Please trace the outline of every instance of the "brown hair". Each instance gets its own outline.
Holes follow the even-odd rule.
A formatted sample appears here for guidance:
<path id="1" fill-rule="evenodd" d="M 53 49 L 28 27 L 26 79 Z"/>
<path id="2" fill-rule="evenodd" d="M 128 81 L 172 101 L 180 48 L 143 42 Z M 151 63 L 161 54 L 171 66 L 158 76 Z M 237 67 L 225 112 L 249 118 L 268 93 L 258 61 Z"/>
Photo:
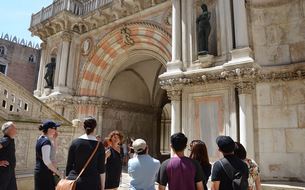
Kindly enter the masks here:
<path id="1" fill-rule="evenodd" d="M 110 142 L 111 142 L 111 138 L 116 135 L 118 135 L 120 139 L 121 143 L 123 140 L 123 136 L 119 131 L 115 130 L 116 131 L 112 131 L 108 136 Z"/>
<path id="2" fill-rule="evenodd" d="M 209 160 L 207 149 L 205 143 L 201 141 L 196 141 L 192 146 L 190 157 L 191 158 L 195 160 L 199 161 L 199 162 L 202 167 L 208 165 L 210 165 Z"/>

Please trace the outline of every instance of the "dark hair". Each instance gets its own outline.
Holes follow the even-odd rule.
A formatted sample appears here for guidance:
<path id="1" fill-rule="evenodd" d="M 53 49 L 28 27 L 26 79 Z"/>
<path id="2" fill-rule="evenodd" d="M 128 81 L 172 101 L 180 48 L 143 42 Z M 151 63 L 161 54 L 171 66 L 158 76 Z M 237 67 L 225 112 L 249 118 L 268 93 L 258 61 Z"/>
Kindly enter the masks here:
<path id="1" fill-rule="evenodd" d="M 86 118 L 84 122 L 84 128 L 86 132 L 87 135 L 91 134 L 93 132 L 97 125 L 96 119 L 90 116 L 91 117 Z"/>
<path id="2" fill-rule="evenodd" d="M 44 128 L 42 124 L 40 125 L 39 125 L 38 129 L 40 130 L 38 131 L 42 131 L 45 135 L 47 133 L 48 129 Z"/>
<path id="3" fill-rule="evenodd" d="M 147 150 L 147 146 L 145 149 L 137 153 L 138 155 L 142 155 L 146 154 Z"/>
<path id="4" fill-rule="evenodd" d="M 171 145 L 174 151 L 177 152 L 182 151 L 186 148 L 187 144 L 187 138 L 183 133 L 179 132 L 180 133 L 176 133 L 172 135 L 170 141 L 171 141 Z"/>
<path id="5" fill-rule="evenodd" d="M 205 143 L 199 140 L 198 141 L 196 140 L 197 141 L 192 141 L 193 144 L 191 150 L 190 158 L 191 158 L 198 161 L 202 167 L 209 165 L 210 165 L 209 160 L 207 149 Z"/>
<path id="6" fill-rule="evenodd" d="M 235 142 L 235 144 L 234 155 L 241 159 L 242 160 L 246 159 L 247 153 L 244 147 L 241 143 L 237 142 Z"/>
<path id="7" fill-rule="evenodd" d="M 116 135 L 118 135 L 120 139 L 121 143 L 123 140 L 123 136 L 119 131 L 115 130 L 116 131 L 112 131 L 108 136 L 110 142 L 111 142 L 111 138 Z"/>

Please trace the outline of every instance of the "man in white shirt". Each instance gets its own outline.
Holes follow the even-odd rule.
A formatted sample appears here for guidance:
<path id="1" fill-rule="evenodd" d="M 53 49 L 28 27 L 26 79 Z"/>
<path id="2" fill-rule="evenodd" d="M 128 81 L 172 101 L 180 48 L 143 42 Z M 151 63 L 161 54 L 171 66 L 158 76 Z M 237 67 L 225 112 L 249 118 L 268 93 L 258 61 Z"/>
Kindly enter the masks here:
<path id="1" fill-rule="evenodd" d="M 133 158 L 128 161 L 128 172 L 131 177 L 130 188 L 130 189 L 137 190 L 155 190 L 155 178 L 156 174 L 158 171 L 160 166 L 160 162 L 149 155 L 148 154 L 148 147 L 146 143 L 143 139 L 137 139 L 133 142 L 132 146 L 137 156 Z"/>

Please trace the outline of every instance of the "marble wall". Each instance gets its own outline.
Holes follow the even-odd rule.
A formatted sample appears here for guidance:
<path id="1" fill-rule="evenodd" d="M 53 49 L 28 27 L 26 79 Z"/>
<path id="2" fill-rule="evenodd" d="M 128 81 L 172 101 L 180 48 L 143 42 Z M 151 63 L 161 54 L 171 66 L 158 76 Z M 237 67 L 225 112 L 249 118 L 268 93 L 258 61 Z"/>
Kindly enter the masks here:
<path id="1" fill-rule="evenodd" d="M 305 142 L 305 80 L 300 80 L 298 81 L 263 83 L 258 84 L 256 88 L 257 92 L 257 103 L 256 107 L 257 117 L 256 129 L 257 133 L 257 160 L 260 165 L 262 173 L 264 179 L 275 179 L 298 180 L 305 180 L 305 148 L 304 150 Z"/>
<path id="2" fill-rule="evenodd" d="M 145 140 L 150 148 L 150 153 L 156 155 L 157 151 L 157 144 L 160 144 L 160 138 L 157 137 L 157 119 L 156 114 L 152 113 L 134 112 L 135 111 L 114 109 L 109 108 L 105 110 L 103 117 L 103 122 L 102 135 L 103 137 L 107 136 L 110 132 L 114 130 L 118 130 L 122 132 L 125 137 L 129 137 L 134 139 L 141 138 Z"/>

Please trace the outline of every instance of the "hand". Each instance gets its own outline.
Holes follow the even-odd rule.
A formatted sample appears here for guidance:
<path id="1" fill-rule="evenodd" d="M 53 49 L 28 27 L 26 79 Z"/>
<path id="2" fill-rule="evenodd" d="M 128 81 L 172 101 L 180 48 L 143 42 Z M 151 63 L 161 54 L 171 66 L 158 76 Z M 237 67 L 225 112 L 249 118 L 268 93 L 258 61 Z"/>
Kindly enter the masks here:
<path id="1" fill-rule="evenodd" d="M 5 160 L 0 160 L 0 167 L 7 167 L 9 164 L 9 162 Z"/>
<path id="2" fill-rule="evenodd" d="M 109 150 L 108 148 L 105 152 L 105 159 L 107 159 L 111 154 L 110 148 Z"/>
<path id="3" fill-rule="evenodd" d="M 54 136 L 53 134 L 53 139 L 56 139 L 58 136 L 58 131 L 55 131 Z"/>

